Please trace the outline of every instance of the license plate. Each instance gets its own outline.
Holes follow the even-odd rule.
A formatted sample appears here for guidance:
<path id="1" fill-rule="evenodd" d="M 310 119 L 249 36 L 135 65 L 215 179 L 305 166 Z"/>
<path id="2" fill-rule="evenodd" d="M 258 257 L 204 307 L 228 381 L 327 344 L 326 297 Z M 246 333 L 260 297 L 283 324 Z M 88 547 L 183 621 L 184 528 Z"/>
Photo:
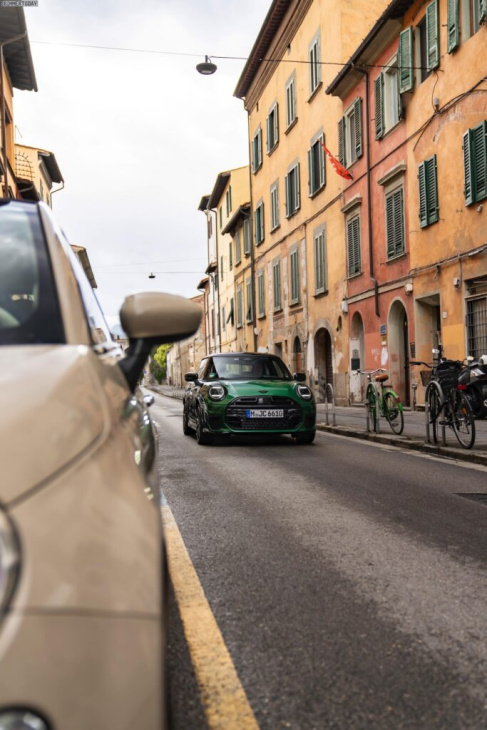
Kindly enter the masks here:
<path id="1" fill-rule="evenodd" d="M 250 409 L 246 411 L 246 416 L 248 419 L 255 418 L 284 418 L 284 409 L 268 409 L 250 410 Z"/>

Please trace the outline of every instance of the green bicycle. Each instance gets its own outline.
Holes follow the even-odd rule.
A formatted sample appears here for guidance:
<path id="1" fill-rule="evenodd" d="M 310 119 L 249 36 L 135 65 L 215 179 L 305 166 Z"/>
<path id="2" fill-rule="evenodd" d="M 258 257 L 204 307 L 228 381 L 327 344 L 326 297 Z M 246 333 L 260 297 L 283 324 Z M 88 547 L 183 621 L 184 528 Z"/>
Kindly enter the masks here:
<path id="1" fill-rule="evenodd" d="M 403 407 L 400 398 L 394 391 L 391 386 L 385 384 L 390 375 L 383 368 L 379 368 L 371 371 L 356 371 L 364 373 L 367 377 L 368 383 L 366 394 L 366 405 L 368 413 L 368 422 L 373 424 L 374 433 L 379 431 L 379 416 L 385 419 L 388 423 L 393 433 L 399 435 L 403 432 L 404 426 L 404 420 Z M 378 386 L 373 383 L 372 379 L 375 374 L 374 379 Z"/>

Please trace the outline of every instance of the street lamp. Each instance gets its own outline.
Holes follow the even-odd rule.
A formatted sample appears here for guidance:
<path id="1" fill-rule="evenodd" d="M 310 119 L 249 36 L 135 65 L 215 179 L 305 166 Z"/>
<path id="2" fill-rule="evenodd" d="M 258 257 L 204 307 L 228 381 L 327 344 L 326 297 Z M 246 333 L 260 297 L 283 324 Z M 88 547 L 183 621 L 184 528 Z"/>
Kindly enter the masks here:
<path id="1" fill-rule="evenodd" d="M 205 61 L 197 64 L 196 69 L 200 74 L 205 75 L 210 75 L 214 74 L 218 67 L 211 61 L 210 57 L 205 56 Z"/>

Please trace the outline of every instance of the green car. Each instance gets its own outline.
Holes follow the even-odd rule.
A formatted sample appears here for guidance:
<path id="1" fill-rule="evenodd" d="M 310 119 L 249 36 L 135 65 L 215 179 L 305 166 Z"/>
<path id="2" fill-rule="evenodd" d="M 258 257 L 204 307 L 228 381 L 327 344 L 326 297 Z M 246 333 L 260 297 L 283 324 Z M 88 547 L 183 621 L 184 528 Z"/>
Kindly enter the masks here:
<path id="1" fill-rule="evenodd" d="M 309 387 L 304 383 L 306 376 L 301 373 L 293 376 L 278 356 L 267 354 L 243 353 L 227 353 L 210 355 L 203 360 L 197 373 L 186 373 L 185 380 L 189 383 L 184 396 L 183 429 L 185 435 L 195 433 L 198 444 L 211 444 L 215 435 L 254 434 L 290 434 L 300 443 L 312 444 L 316 431 L 316 408 L 313 395 Z"/>

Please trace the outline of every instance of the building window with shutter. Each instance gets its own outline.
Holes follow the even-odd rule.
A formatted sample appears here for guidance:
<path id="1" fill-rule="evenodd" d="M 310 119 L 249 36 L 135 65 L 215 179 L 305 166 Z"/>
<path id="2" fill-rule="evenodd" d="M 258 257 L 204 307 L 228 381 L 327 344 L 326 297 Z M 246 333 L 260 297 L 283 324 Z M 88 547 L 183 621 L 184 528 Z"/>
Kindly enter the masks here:
<path id="1" fill-rule="evenodd" d="M 243 296 L 242 287 L 241 285 L 237 287 L 236 294 L 236 327 L 240 329 L 243 325 Z"/>
<path id="2" fill-rule="evenodd" d="M 289 258 L 290 276 L 290 304 L 292 305 L 299 304 L 300 300 L 300 278 L 299 255 L 299 247 L 297 245 L 291 249 Z"/>
<path id="3" fill-rule="evenodd" d="M 319 86 L 321 82 L 321 63 L 320 40 L 320 35 L 318 31 L 312 41 L 309 47 L 308 55 L 309 67 L 310 95 L 311 97 Z"/>
<path id="4" fill-rule="evenodd" d="M 257 274 L 258 302 L 258 317 L 261 318 L 265 317 L 265 273 L 262 268 Z"/>
<path id="5" fill-rule="evenodd" d="M 478 32 L 482 24 L 486 22 L 487 18 L 487 4 L 486 0 L 463 0 L 461 10 L 462 40 L 466 40 L 473 35 Z"/>
<path id="6" fill-rule="evenodd" d="M 354 164 L 355 161 L 363 155 L 363 129 L 362 100 L 359 96 L 347 110 L 342 118 L 339 122 L 338 130 L 339 146 L 339 160 L 344 166 L 348 167 Z"/>
<path id="7" fill-rule="evenodd" d="M 229 270 L 231 271 L 233 268 L 233 241 L 230 241 L 229 246 Z"/>
<path id="8" fill-rule="evenodd" d="M 399 76 L 396 57 L 387 66 L 384 71 L 379 74 L 374 83 L 375 87 L 375 117 L 376 139 L 380 139 L 396 125 L 402 118 L 402 103 L 399 91 Z"/>
<path id="9" fill-rule="evenodd" d="M 235 264 L 237 265 L 241 263 L 241 235 L 242 229 L 238 228 L 235 233 Z"/>
<path id="10" fill-rule="evenodd" d="M 300 166 L 298 162 L 296 162 L 288 168 L 288 173 L 285 179 L 286 207 L 286 217 L 288 218 L 295 214 L 300 209 Z"/>
<path id="11" fill-rule="evenodd" d="M 416 27 L 415 36 L 416 65 L 418 68 L 418 83 L 421 84 L 430 76 L 432 71 L 428 66 L 427 42 L 426 25 L 426 17 L 425 15 Z"/>
<path id="12" fill-rule="evenodd" d="M 246 280 L 246 323 L 252 323 L 253 319 L 252 293 L 252 281 L 250 278 Z"/>
<path id="13" fill-rule="evenodd" d="M 308 151 L 308 180 L 309 196 L 312 197 L 325 187 L 325 155 L 323 147 L 324 141 L 324 135 L 321 133 L 312 139 L 310 148 Z"/>
<path id="14" fill-rule="evenodd" d="M 314 262 L 315 284 L 315 294 L 321 294 L 327 291 L 326 251 L 325 248 L 325 228 L 324 225 L 316 229 L 315 230 L 313 235 L 314 245 Z"/>
<path id="15" fill-rule="evenodd" d="M 275 259 L 272 264 L 273 284 L 273 292 L 274 308 L 274 312 L 279 312 L 282 308 L 281 283 L 281 264 L 280 259 Z"/>
<path id="16" fill-rule="evenodd" d="M 220 206 L 219 209 L 219 223 L 220 229 L 222 228 L 223 216 L 222 206 Z"/>
<path id="17" fill-rule="evenodd" d="M 356 213 L 348 218 L 346 223 L 347 233 L 347 248 L 348 270 L 348 276 L 353 277 L 361 273 L 361 247 L 360 224 L 360 214 Z"/>
<path id="18" fill-rule="evenodd" d="M 224 305 L 222 308 L 222 330 L 225 331 L 226 331 L 226 323 L 227 325 L 226 316 L 226 308 Z"/>
<path id="19" fill-rule="evenodd" d="M 465 203 L 467 206 L 480 201 L 487 197 L 487 119 L 474 128 L 467 130 L 463 136 L 464 187 Z"/>
<path id="20" fill-rule="evenodd" d="M 459 0 L 447 0 L 447 49 L 448 53 L 452 53 L 459 45 L 460 39 L 459 6 Z"/>
<path id="21" fill-rule="evenodd" d="M 234 300 L 233 296 L 230 300 L 230 308 L 228 316 L 226 322 L 231 324 L 232 327 L 234 324 Z"/>
<path id="22" fill-rule="evenodd" d="M 419 164 L 418 172 L 419 192 L 419 213 L 420 227 L 423 228 L 439 220 L 438 196 L 437 185 L 437 169 L 436 154 Z"/>
<path id="23" fill-rule="evenodd" d="M 220 280 L 223 281 L 224 279 L 224 262 L 223 255 L 221 255 L 220 258 Z"/>
<path id="24" fill-rule="evenodd" d="M 426 6 L 426 37 L 427 59 L 427 69 L 432 70 L 439 66 L 440 53 L 439 40 L 439 4 L 438 0 L 434 0 L 430 4 Z"/>
<path id="25" fill-rule="evenodd" d="M 252 142 L 252 170 L 254 174 L 259 170 L 262 165 L 262 130 L 260 126 L 255 133 Z"/>
<path id="26" fill-rule="evenodd" d="M 404 189 L 402 183 L 401 186 L 390 192 L 386 192 L 385 201 L 386 223 L 387 257 L 387 261 L 393 259 L 405 253 L 404 209 Z"/>
<path id="27" fill-rule="evenodd" d="M 243 249 L 246 256 L 250 255 L 251 251 L 252 240 L 251 235 L 251 221 L 249 217 L 244 219 L 243 226 Z"/>
<path id="28" fill-rule="evenodd" d="M 297 119 L 296 90 L 296 86 L 295 71 L 292 75 L 288 80 L 286 84 L 286 121 L 287 129 L 291 127 Z"/>
<path id="29" fill-rule="evenodd" d="M 279 208 L 279 182 L 277 179 L 272 185 L 270 189 L 270 199 L 271 221 L 271 232 L 275 230 L 279 227 L 280 223 Z"/>
<path id="30" fill-rule="evenodd" d="M 264 226 L 264 204 L 262 200 L 257 204 L 255 211 L 254 217 L 255 237 L 255 242 L 257 246 L 261 244 L 264 240 L 265 235 Z M 250 247 L 249 252 L 250 254 Z"/>
<path id="31" fill-rule="evenodd" d="M 267 128 L 267 154 L 269 154 L 274 150 L 278 143 L 279 139 L 279 130 L 278 109 L 278 105 L 276 101 L 271 108 L 268 116 L 266 124 Z"/>
<path id="32" fill-rule="evenodd" d="M 399 38 L 398 61 L 399 85 L 399 92 L 402 93 L 412 90 L 414 85 L 413 58 L 413 29 L 410 27 L 400 33 Z"/>
<path id="33" fill-rule="evenodd" d="M 227 218 L 232 210 L 232 192 L 231 187 L 230 185 L 228 189 L 226 192 L 226 212 Z"/>

